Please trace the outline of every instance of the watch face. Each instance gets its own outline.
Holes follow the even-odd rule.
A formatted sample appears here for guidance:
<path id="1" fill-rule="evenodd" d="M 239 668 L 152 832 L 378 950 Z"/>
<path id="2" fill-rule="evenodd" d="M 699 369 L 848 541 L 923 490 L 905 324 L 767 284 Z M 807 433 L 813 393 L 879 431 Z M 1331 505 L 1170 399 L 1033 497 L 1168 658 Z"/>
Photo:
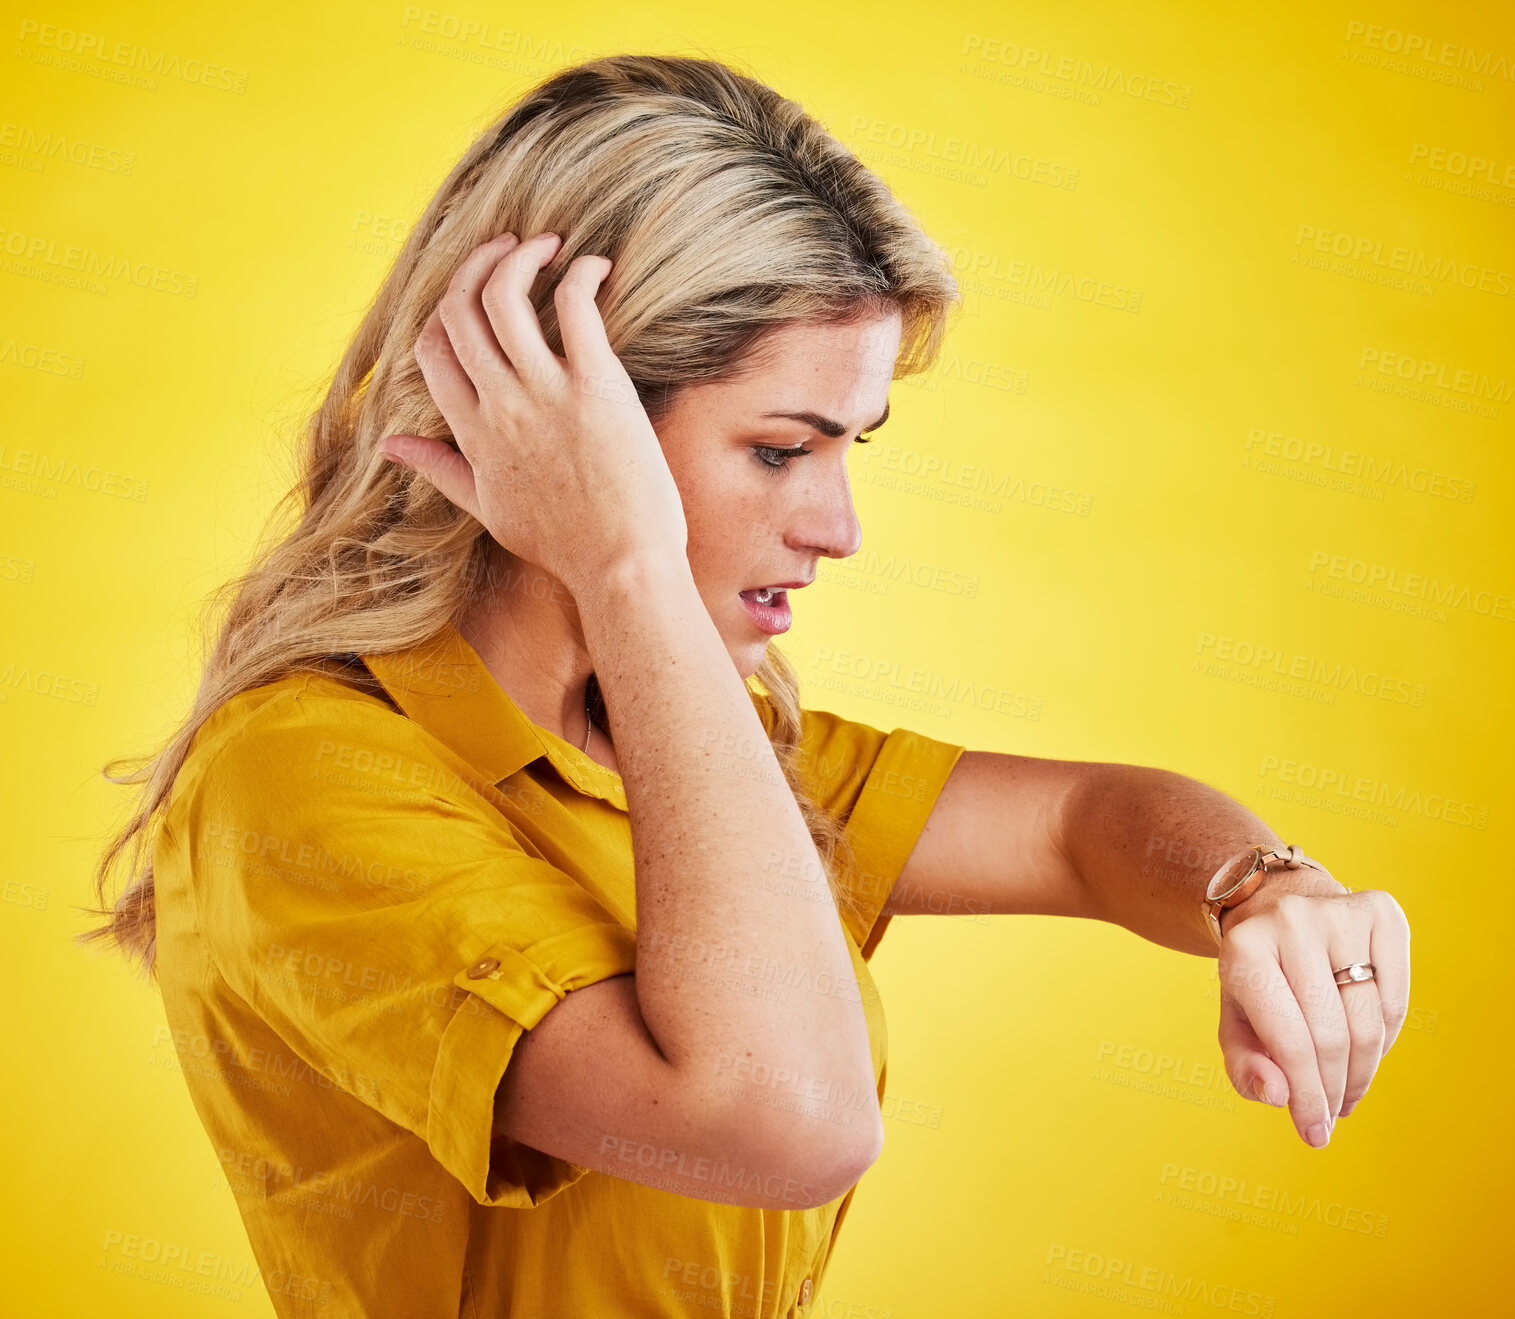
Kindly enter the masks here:
<path id="1" fill-rule="evenodd" d="M 1251 875 L 1257 867 L 1259 854 L 1257 848 L 1249 847 L 1239 852 L 1227 862 L 1211 881 L 1206 892 L 1207 901 L 1223 900 Z"/>

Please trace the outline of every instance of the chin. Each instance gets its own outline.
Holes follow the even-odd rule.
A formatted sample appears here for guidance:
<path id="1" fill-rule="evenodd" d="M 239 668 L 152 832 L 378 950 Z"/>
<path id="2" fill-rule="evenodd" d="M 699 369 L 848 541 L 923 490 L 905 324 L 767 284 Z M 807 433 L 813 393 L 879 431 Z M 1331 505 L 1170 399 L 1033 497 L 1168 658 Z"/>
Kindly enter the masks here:
<path id="1" fill-rule="evenodd" d="M 744 681 L 755 675 L 760 667 L 766 654 L 766 645 L 760 648 L 745 648 L 736 666 L 740 675 Z"/>
<path id="2" fill-rule="evenodd" d="M 736 669 L 744 681 L 756 674 L 766 656 L 769 642 L 767 638 L 759 642 L 743 642 L 733 649 L 728 651 L 732 656 Z"/>
<path id="3" fill-rule="evenodd" d="M 756 673 L 766 656 L 769 644 L 774 638 L 758 631 L 739 602 L 729 618 L 717 621 L 717 631 L 739 675 L 745 680 Z"/>

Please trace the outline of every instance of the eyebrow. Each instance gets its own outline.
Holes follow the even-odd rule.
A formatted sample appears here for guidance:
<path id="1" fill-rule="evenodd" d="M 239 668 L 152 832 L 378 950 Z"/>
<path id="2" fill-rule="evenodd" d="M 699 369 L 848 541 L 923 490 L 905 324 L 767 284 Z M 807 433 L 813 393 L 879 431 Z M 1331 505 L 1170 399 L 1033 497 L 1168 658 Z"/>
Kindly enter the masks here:
<path id="1" fill-rule="evenodd" d="M 759 415 L 765 417 L 786 419 L 798 421 L 808 425 L 828 437 L 835 438 L 845 435 L 848 429 L 842 424 L 812 411 L 784 412 L 771 411 Z M 876 421 L 862 428 L 862 432 L 870 432 L 879 428 L 886 422 L 890 414 L 890 406 L 887 401 L 884 411 Z"/>

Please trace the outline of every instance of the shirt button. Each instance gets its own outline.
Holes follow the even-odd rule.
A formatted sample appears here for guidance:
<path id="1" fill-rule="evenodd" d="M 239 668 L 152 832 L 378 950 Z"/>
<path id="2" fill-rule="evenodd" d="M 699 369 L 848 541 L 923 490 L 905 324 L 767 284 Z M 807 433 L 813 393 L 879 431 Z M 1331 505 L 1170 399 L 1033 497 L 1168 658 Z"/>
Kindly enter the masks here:
<path id="1" fill-rule="evenodd" d="M 803 1282 L 800 1290 L 799 1303 L 802 1306 L 808 1305 L 811 1297 L 812 1289 L 812 1281 L 808 1276 Z"/>
<path id="2" fill-rule="evenodd" d="M 479 979 L 487 977 L 499 967 L 499 959 L 492 957 L 485 957 L 468 969 L 466 975 L 471 979 Z"/>

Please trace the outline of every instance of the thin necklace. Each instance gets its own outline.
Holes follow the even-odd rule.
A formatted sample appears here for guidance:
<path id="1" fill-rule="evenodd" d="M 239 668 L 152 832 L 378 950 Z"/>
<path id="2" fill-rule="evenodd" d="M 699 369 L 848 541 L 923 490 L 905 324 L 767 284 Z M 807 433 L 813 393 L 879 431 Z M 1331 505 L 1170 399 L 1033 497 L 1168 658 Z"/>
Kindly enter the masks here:
<path id="1" fill-rule="evenodd" d="M 586 682 L 585 707 L 586 721 L 587 725 L 585 742 L 582 749 L 586 755 L 594 727 L 591 712 L 590 714 L 589 691 L 588 685 Z"/>

